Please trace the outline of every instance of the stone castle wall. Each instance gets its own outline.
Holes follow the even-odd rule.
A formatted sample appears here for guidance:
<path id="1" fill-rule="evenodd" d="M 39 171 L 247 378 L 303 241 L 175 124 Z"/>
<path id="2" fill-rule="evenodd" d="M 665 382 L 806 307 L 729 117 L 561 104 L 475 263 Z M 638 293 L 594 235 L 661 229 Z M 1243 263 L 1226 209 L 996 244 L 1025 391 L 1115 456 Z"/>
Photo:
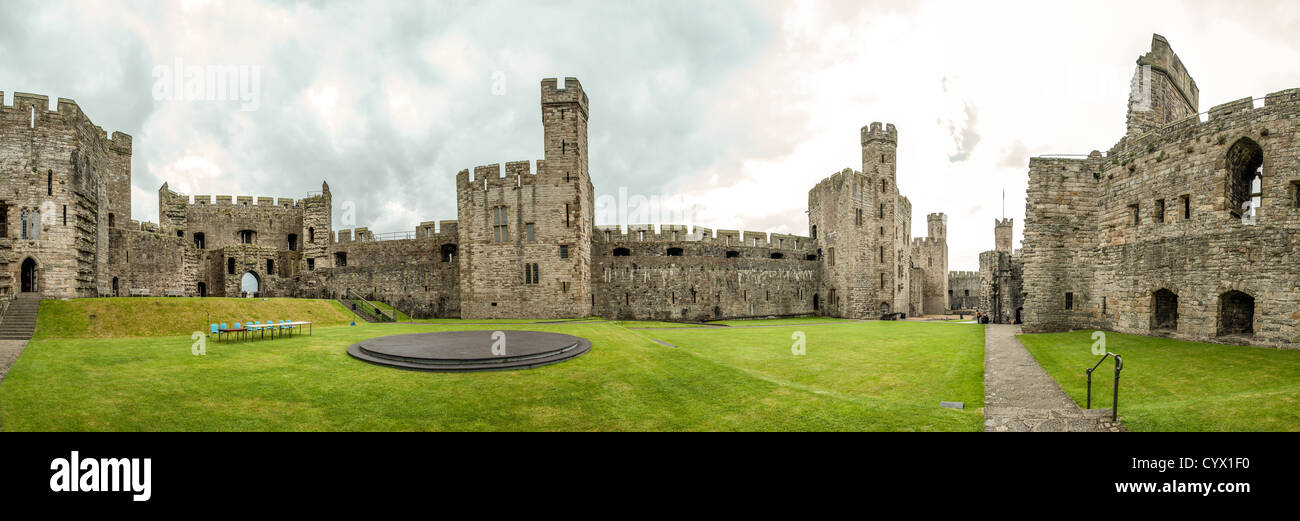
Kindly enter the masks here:
<path id="1" fill-rule="evenodd" d="M 1247 98 L 1211 108 L 1206 122 L 1193 114 L 1139 135 L 1128 135 L 1104 155 L 1097 151 L 1085 159 L 1031 158 L 1023 256 L 1027 332 L 1091 328 L 1201 340 L 1294 347 L 1300 344 L 1300 200 L 1300 88 L 1269 94 L 1260 108 Z M 1262 162 L 1261 205 L 1254 225 L 1243 224 L 1237 202 L 1240 186 L 1238 164 L 1257 156 Z M 1254 299 L 1254 310 L 1247 322 L 1254 334 L 1222 334 L 1224 306 L 1233 306 L 1232 292 L 1241 292 Z M 1177 295 L 1176 326 L 1156 331 L 1156 291 L 1167 290 Z"/>
<path id="2" fill-rule="evenodd" d="M 978 309 L 980 296 L 980 275 L 978 271 L 951 271 L 949 275 L 949 289 L 950 293 L 948 309 L 955 311 L 972 311 Z"/>

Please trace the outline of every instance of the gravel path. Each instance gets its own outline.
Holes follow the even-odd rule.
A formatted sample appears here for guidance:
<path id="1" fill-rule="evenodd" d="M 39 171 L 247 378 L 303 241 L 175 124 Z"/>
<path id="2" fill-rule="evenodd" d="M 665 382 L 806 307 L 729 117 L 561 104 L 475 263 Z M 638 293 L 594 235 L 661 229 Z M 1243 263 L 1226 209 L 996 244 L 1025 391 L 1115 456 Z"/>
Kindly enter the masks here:
<path id="1" fill-rule="evenodd" d="M 1015 337 L 1021 330 L 1020 326 L 991 324 L 986 326 L 985 383 L 985 431 L 997 432 L 1098 432 L 1123 430 L 1119 425 L 1110 423 L 1110 409 L 1084 410 L 1069 398 Z"/>

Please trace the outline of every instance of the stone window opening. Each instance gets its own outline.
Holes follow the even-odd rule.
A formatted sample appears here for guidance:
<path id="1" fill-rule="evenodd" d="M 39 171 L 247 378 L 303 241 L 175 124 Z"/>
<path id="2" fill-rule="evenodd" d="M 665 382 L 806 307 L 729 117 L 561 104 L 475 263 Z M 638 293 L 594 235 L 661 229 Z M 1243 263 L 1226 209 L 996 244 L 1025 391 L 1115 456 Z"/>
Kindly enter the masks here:
<path id="1" fill-rule="evenodd" d="M 525 284 L 539 284 L 539 266 L 535 263 L 524 263 Z"/>
<path id="2" fill-rule="evenodd" d="M 534 223 L 525 223 L 525 234 L 527 242 L 535 242 L 535 227 Z"/>
<path id="3" fill-rule="evenodd" d="M 886 277 L 885 273 L 882 272 L 880 275 L 880 281 L 879 283 L 880 289 L 884 289 L 886 286 Z"/>
<path id="4" fill-rule="evenodd" d="M 314 271 L 315 269 L 315 258 L 308 258 L 307 261 L 307 267 L 308 271 Z"/>
<path id="5" fill-rule="evenodd" d="M 679 257 L 683 256 L 683 249 L 679 247 L 672 247 L 667 249 L 666 254 L 668 256 Z"/>
<path id="6" fill-rule="evenodd" d="M 783 253 L 778 252 L 774 252 L 770 254 L 770 258 L 775 259 L 783 259 L 784 257 Z"/>
<path id="7" fill-rule="evenodd" d="M 275 274 L 275 267 L 273 259 L 267 259 L 266 264 L 266 271 L 268 275 Z"/>
<path id="8" fill-rule="evenodd" d="M 1263 153 L 1259 145 L 1249 138 L 1243 137 L 1233 144 L 1226 153 L 1225 164 L 1228 176 L 1227 183 L 1229 211 L 1235 218 L 1241 218 L 1244 214 L 1253 213 L 1259 207 L 1260 191 L 1259 186 L 1262 182 Z"/>
<path id="9" fill-rule="evenodd" d="M 193 233 L 193 241 L 197 249 L 205 249 L 205 234 L 201 232 Z"/>
<path id="10" fill-rule="evenodd" d="M 817 255 L 815 254 L 806 254 L 805 256 L 805 260 L 812 261 L 816 261 L 817 259 Z"/>
<path id="11" fill-rule="evenodd" d="M 863 214 L 862 209 L 858 208 L 859 209 L 855 209 L 855 225 L 860 226 L 863 224 Z"/>
<path id="12" fill-rule="evenodd" d="M 251 230 L 242 230 L 238 232 L 240 244 L 253 244 L 255 239 L 255 232 Z"/>
<path id="13" fill-rule="evenodd" d="M 1300 208 L 1300 181 L 1293 181 L 1291 184 L 1291 190 L 1293 206 L 1296 208 Z"/>
<path id="14" fill-rule="evenodd" d="M 610 242 L 612 238 L 612 232 L 606 229 L 605 234 L 605 238 L 606 242 Z"/>
<path id="15" fill-rule="evenodd" d="M 234 257 L 229 257 L 227 261 L 227 275 L 231 275 L 235 274 L 235 270 L 236 264 Z"/>
<path id="16" fill-rule="evenodd" d="M 315 232 L 314 227 L 309 227 L 308 231 L 309 233 L 308 234 L 309 242 L 314 244 L 316 241 L 316 236 Z"/>
<path id="17" fill-rule="evenodd" d="M 828 265 L 835 266 L 835 252 L 834 248 L 827 248 L 827 261 Z"/>
<path id="18" fill-rule="evenodd" d="M 570 204 L 565 203 L 565 227 L 571 227 L 571 208 Z"/>
<path id="19" fill-rule="evenodd" d="M 1233 290 L 1219 296 L 1219 313 L 1218 336 L 1240 335 L 1253 336 L 1254 332 L 1254 322 L 1255 298 L 1243 292 Z"/>
<path id="20" fill-rule="evenodd" d="M 1132 224 L 1135 226 L 1140 225 L 1141 219 L 1140 208 L 1140 204 L 1130 204 L 1129 207 L 1132 217 Z"/>
<path id="21" fill-rule="evenodd" d="M 811 236 L 810 238 L 814 240 L 817 239 L 817 226 L 815 225 L 811 227 Z"/>
<path id="22" fill-rule="evenodd" d="M 1160 330 L 1177 331 L 1178 314 L 1179 299 L 1178 295 L 1167 289 L 1162 288 L 1154 292 L 1152 296 L 1152 317 L 1151 330 Z"/>
<path id="23" fill-rule="evenodd" d="M 1165 223 L 1165 215 L 1166 205 L 1164 199 L 1159 199 L 1155 201 L 1154 215 L 1156 223 Z"/>
<path id="24" fill-rule="evenodd" d="M 1190 220 L 1191 216 L 1190 195 L 1181 195 L 1180 198 L 1182 204 L 1183 214 L 1183 220 Z"/>
<path id="25" fill-rule="evenodd" d="M 1070 292 L 1065 292 L 1065 310 L 1074 310 L 1074 293 Z"/>
<path id="26" fill-rule="evenodd" d="M 625 257 L 630 256 L 630 251 L 628 248 L 624 248 L 620 247 L 621 248 L 615 248 L 612 253 L 612 256 L 617 257 Z"/>
<path id="27" fill-rule="evenodd" d="M 884 205 L 883 203 L 879 205 L 879 212 L 878 217 L 880 218 L 884 218 L 885 216 L 885 203 Z"/>
<path id="28" fill-rule="evenodd" d="M 296 251 L 297 249 L 298 236 L 295 234 L 288 234 L 287 239 L 288 251 Z"/>
<path id="29" fill-rule="evenodd" d="M 47 196 L 53 196 L 52 185 L 52 179 L 53 177 L 52 170 L 47 170 Z"/>
<path id="30" fill-rule="evenodd" d="M 567 151 L 567 142 L 566 140 L 562 140 L 562 155 L 566 153 Z"/>
<path id="31" fill-rule="evenodd" d="M 969 295 L 970 297 L 970 293 L 969 289 L 965 290 L 964 291 L 964 296 L 968 297 Z"/>
<path id="32" fill-rule="evenodd" d="M 347 267 L 347 252 L 336 252 L 334 255 L 335 262 L 334 260 L 335 267 Z"/>
<path id="33" fill-rule="evenodd" d="M 206 297 L 207 293 L 206 284 L 203 282 L 197 282 L 197 296 L 202 297 Z"/>
<path id="34" fill-rule="evenodd" d="M 730 250 L 725 252 L 725 258 L 736 258 L 740 257 L 740 255 L 738 251 L 732 250 Z"/>
<path id="35" fill-rule="evenodd" d="M 885 263 L 885 249 L 882 245 L 879 249 L 879 262 L 883 263 L 884 261 Z"/>
<path id="36" fill-rule="evenodd" d="M 62 225 L 67 226 L 67 204 L 62 205 Z M 179 231 L 181 237 L 183 237 L 183 231 Z"/>
<path id="37" fill-rule="evenodd" d="M 115 227 L 115 216 L 113 213 L 109 213 L 108 216 L 108 225 L 110 228 Z"/>
<path id="38" fill-rule="evenodd" d="M 569 245 L 561 245 L 559 250 L 561 259 L 569 259 Z"/>
<path id="39" fill-rule="evenodd" d="M 0 237 L 8 237 L 8 228 L 7 215 L 8 207 L 6 202 L 0 202 Z"/>
<path id="40" fill-rule="evenodd" d="M 492 217 L 493 243 L 503 243 L 507 241 L 508 236 L 507 206 L 496 206 L 491 209 Z"/>
<path id="41" fill-rule="evenodd" d="M 440 248 L 440 256 L 442 262 L 450 262 L 454 261 L 457 251 L 457 244 L 443 244 Z"/>

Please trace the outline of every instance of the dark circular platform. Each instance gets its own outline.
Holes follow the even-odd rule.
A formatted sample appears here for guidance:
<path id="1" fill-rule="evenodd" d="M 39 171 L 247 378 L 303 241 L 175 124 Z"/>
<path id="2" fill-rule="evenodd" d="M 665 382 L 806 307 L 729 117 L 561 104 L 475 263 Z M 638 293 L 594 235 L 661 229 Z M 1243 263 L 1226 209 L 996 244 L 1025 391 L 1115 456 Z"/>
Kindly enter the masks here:
<path id="1" fill-rule="evenodd" d="M 373 338 L 351 345 L 348 349 L 348 354 L 365 362 L 404 369 L 445 372 L 457 372 L 526 369 L 565 361 L 584 354 L 590 350 L 591 342 L 584 338 L 557 333 L 511 330 L 477 330 L 406 334 Z M 501 345 L 493 335 L 499 333 L 504 342 L 504 354 L 493 354 L 493 345 Z"/>

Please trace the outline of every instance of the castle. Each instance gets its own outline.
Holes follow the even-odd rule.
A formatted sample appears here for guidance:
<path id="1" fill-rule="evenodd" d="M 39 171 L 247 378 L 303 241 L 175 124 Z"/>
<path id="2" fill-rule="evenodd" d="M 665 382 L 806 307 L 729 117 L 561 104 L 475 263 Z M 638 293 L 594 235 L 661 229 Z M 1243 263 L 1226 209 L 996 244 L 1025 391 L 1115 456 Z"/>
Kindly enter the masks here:
<path id="1" fill-rule="evenodd" d="M 1300 88 L 1268 94 L 1259 106 L 1249 97 L 1212 107 L 1203 121 L 1198 106 L 1199 92 L 1195 81 L 1164 37 L 1154 35 L 1150 51 L 1138 58 L 1124 136 L 1104 154 L 1095 150 L 1085 157 L 1033 157 L 1030 161 L 1023 248 L 1015 259 L 1022 264 L 1023 319 L 1027 333 L 1089 328 L 1208 341 L 1289 347 L 1300 344 Z"/>
<path id="2" fill-rule="evenodd" d="M 575 78 L 541 80 L 544 159 L 475 167 L 457 173 L 457 219 L 425 223 L 396 239 L 362 229 L 333 230 L 330 186 L 299 199 L 178 194 L 165 184 L 160 188 L 157 224 L 131 221 L 131 137 L 117 132 L 110 138 L 70 100 L 59 99 L 57 110 L 49 111 L 47 97 L 16 93 L 13 104 L 0 110 L 0 295 L 39 291 L 47 298 L 114 296 L 240 296 L 247 278 L 255 278 L 258 296 L 333 298 L 351 291 L 389 303 L 415 317 L 512 318 L 603 317 L 637 319 L 688 320 L 808 314 L 871 319 L 887 313 L 942 313 L 948 306 L 946 217 L 938 212 L 927 217 L 928 238 L 911 237 L 911 203 L 898 193 L 896 179 L 897 130 L 875 122 L 861 130 L 862 170 L 843 169 L 809 190 L 807 236 L 668 225 L 594 226 L 593 182 L 588 165 L 589 98 Z"/>

